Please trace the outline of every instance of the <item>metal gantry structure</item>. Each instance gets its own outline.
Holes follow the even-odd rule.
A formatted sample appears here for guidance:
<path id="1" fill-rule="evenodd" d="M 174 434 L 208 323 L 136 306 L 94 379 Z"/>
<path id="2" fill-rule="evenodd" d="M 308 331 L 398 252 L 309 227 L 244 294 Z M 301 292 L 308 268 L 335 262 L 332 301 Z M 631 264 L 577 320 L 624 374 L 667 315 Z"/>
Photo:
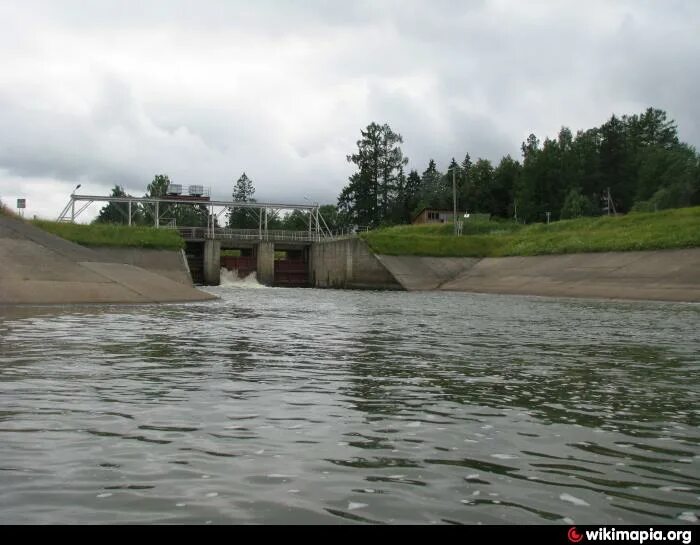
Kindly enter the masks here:
<path id="1" fill-rule="evenodd" d="M 179 228 L 191 226 L 177 226 L 171 222 L 162 224 L 161 211 L 166 209 L 166 205 L 198 205 L 208 210 L 208 218 L 206 230 L 206 238 L 217 238 L 218 231 L 226 232 L 231 230 L 217 228 L 217 219 L 228 210 L 247 209 L 257 213 L 259 225 L 257 232 L 259 240 L 269 240 L 268 220 L 271 215 L 281 210 L 299 210 L 308 212 L 308 241 L 317 241 L 332 236 L 328 227 L 320 212 L 319 203 L 299 204 L 241 201 L 211 200 L 207 198 L 199 198 L 171 196 L 157 197 L 119 197 L 113 196 L 79 195 L 72 193 L 68 202 L 57 219 L 61 222 L 72 222 L 92 204 L 96 202 L 121 203 L 127 204 L 127 214 L 128 225 L 132 225 L 135 206 L 153 207 L 154 227 L 159 228 Z"/>

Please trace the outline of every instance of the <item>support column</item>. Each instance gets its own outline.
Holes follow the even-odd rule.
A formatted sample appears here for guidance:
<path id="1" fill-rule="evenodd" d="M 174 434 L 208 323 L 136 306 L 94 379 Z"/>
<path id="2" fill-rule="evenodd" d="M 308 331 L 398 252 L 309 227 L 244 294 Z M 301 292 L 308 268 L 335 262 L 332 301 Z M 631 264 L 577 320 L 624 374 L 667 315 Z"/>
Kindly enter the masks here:
<path id="1" fill-rule="evenodd" d="M 271 286 L 274 281 L 274 259 L 275 255 L 273 242 L 261 241 L 257 247 L 257 279 L 260 284 Z"/>
<path id="2" fill-rule="evenodd" d="M 207 285 L 220 285 L 221 254 L 221 240 L 208 239 L 204 241 L 203 269 L 204 283 Z"/>
<path id="3" fill-rule="evenodd" d="M 320 242 L 320 217 L 319 219 L 320 214 L 319 207 L 315 207 L 315 215 L 316 235 L 315 240 Z"/>
<path id="4" fill-rule="evenodd" d="M 216 234 L 217 222 L 217 217 L 215 214 L 215 208 L 213 204 L 211 206 L 211 215 L 210 213 L 211 221 L 211 237 L 214 238 Z"/>
<path id="5" fill-rule="evenodd" d="M 268 210 L 269 209 L 265 208 L 264 219 L 264 224 L 265 240 L 269 240 L 268 225 Z"/>

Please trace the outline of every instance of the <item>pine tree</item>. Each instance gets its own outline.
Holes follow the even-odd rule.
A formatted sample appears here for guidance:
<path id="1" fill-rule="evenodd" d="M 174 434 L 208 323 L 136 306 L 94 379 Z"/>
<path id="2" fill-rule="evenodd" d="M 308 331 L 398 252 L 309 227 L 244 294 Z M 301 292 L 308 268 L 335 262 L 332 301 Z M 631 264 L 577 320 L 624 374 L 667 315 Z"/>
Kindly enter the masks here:
<path id="1" fill-rule="evenodd" d="M 521 174 L 518 179 L 516 190 L 516 198 L 518 205 L 518 214 L 519 220 L 528 221 L 532 221 L 536 220 L 541 210 L 538 183 L 538 178 L 540 174 L 539 169 L 538 159 L 541 152 L 539 145 L 539 141 L 534 134 L 530 134 L 527 140 L 521 146 L 523 160 Z"/>
<path id="2" fill-rule="evenodd" d="M 259 223 L 258 210 L 246 207 L 240 207 L 236 208 L 231 208 L 227 214 L 228 221 L 226 225 L 230 228 L 245 229 L 253 229 L 259 227 Z M 244 171 L 233 187 L 232 196 L 233 201 L 240 202 L 255 202 L 254 196 L 255 189 L 252 181 Z"/>
<path id="3" fill-rule="evenodd" d="M 466 153 L 464 159 L 461 164 L 460 172 L 460 176 L 457 181 L 458 185 L 458 210 L 467 210 L 469 207 L 469 203 L 472 202 L 472 194 L 471 171 L 473 164 L 469 153 Z"/>
<path id="4" fill-rule="evenodd" d="M 453 172 L 454 174 L 454 181 L 457 192 L 457 196 L 459 196 L 459 188 L 461 180 L 463 176 L 461 167 L 453 157 L 443 178 L 441 185 L 441 191 L 443 195 L 438 207 L 452 210 L 454 206 L 453 189 Z M 457 209 L 461 210 L 459 203 L 459 197 L 457 200 Z"/>
<path id="5" fill-rule="evenodd" d="M 357 226 L 376 226 L 387 220 L 398 188 L 398 179 L 403 167 L 409 161 L 404 156 L 399 144 L 403 142 L 401 135 L 394 133 L 388 124 L 380 125 L 374 122 L 361 131 L 361 139 L 357 141 L 357 152 L 347 156 L 347 161 L 356 165 L 358 170 L 350 176 L 349 183 L 342 191 L 339 197 L 338 205 L 342 213 Z"/>
<path id="6" fill-rule="evenodd" d="M 490 162 L 486 159 L 479 158 L 471 169 L 471 173 L 473 184 L 473 192 L 474 200 L 468 209 L 475 212 L 493 214 L 495 208 L 492 191 L 494 170 Z"/>
<path id="7" fill-rule="evenodd" d="M 403 212 L 402 217 L 402 223 L 410 223 L 412 220 L 414 215 L 419 211 L 421 200 L 421 189 L 422 183 L 420 175 L 416 170 L 411 170 L 406 179 L 406 183 L 404 193 L 404 200 L 402 204 L 402 208 Z"/>
<path id="8" fill-rule="evenodd" d="M 435 161 L 430 158 L 428 166 L 421 176 L 421 200 L 425 202 L 426 206 L 433 208 L 439 208 L 443 199 L 443 195 L 441 190 L 442 182 L 441 184 L 442 175 L 437 169 Z"/>
<path id="9" fill-rule="evenodd" d="M 601 126 L 600 165 L 602 186 L 601 193 L 609 187 L 617 210 L 627 212 L 632 205 L 635 189 L 635 177 L 632 170 L 633 156 L 628 149 L 625 126 L 617 116 L 613 115 L 610 120 Z"/>
<path id="10" fill-rule="evenodd" d="M 515 189 L 520 171 L 520 164 L 508 155 L 501 159 L 493 174 L 493 197 L 494 209 L 492 213 L 496 216 L 504 218 L 513 218 L 515 211 Z"/>

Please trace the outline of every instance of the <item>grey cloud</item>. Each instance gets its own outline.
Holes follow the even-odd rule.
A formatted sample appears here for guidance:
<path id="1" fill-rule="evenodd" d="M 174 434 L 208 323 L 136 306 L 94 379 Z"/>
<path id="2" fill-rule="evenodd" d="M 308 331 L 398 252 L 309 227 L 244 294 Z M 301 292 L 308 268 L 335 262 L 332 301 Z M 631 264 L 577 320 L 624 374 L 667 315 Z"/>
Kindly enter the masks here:
<path id="1" fill-rule="evenodd" d="M 411 160 L 409 167 L 422 171 L 431 157 L 444 169 L 452 156 L 460 160 L 466 152 L 496 161 L 508 153 L 518 158 L 520 142 L 532 131 L 542 138 L 555 135 L 562 124 L 575 130 L 600 124 L 612 113 L 635 113 L 649 106 L 663 108 L 679 121 L 681 136 L 700 148 L 700 107 L 697 102 L 699 43 L 695 38 L 700 5 L 692 0 L 668 2 L 560 2 L 526 5 L 520 2 L 326 1 L 299 3 L 270 1 L 261 2 L 33 2 L 0 6 L 0 59 L 34 58 L 36 72 L 0 73 L 0 192 L 5 190 L 2 176 L 54 178 L 57 182 L 84 181 L 105 191 L 115 183 L 142 190 L 155 173 L 165 172 L 180 183 L 205 183 L 219 196 L 229 195 L 232 183 L 244 169 L 256 183 L 260 199 L 300 201 L 303 197 L 333 203 L 351 171 L 344 157 L 353 151 L 361 129 L 372 121 L 389 124 L 404 137 L 404 150 Z M 186 93 L 169 87 L 163 74 L 139 80 L 127 68 L 152 54 L 149 47 L 160 39 L 180 49 L 162 60 L 164 73 L 178 73 L 182 55 L 191 52 L 206 68 Z M 94 64 L 88 83 L 96 84 L 96 93 L 70 89 L 90 106 L 82 110 L 50 106 L 40 101 L 53 92 L 45 82 L 55 65 L 70 74 L 89 62 Z M 208 93 L 230 68 L 219 52 L 234 43 L 236 53 L 258 59 L 260 69 L 231 75 L 240 93 L 231 97 Z M 279 62 L 285 48 L 298 43 L 307 45 L 283 74 L 265 77 L 266 63 Z M 94 43 L 115 45 L 98 53 L 89 49 Z"/>
<path id="2" fill-rule="evenodd" d="M 302 31 L 320 24 L 344 26 L 364 24 L 376 15 L 377 3 L 367 0 L 351 2 L 338 2 L 334 0 L 325 0 L 307 3 L 266 0 L 249 1 L 211 0 L 205 3 L 198 0 L 153 0 L 145 3 L 139 0 L 102 1 L 84 2 L 80 0 L 65 0 L 58 2 L 51 0 L 30 1 L 24 5 L 31 11 L 33 17 L 41 21 L 56 22 L 71 29 L 154 28 L 175 24 L 187 28 L 218 30 L 229 28 L 253 29 L 266 34 Z"/>

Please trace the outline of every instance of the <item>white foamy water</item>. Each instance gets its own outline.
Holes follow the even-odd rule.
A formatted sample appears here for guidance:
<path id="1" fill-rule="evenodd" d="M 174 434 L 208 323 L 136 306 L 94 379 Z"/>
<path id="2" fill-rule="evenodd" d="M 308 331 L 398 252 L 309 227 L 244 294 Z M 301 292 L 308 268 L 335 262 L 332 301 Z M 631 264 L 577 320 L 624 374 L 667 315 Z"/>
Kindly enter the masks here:
<path id="1" fill-rule="evenodd" d="M 590 504 L 584 500 L 580 498 L 574 496 L 567 493 L 563 493 L 559 496 L 562 501 L 565 501 L 571 503 L 577 506 L 589 506 Z"/>
<path id="2" fill-rule="evenodd" d="M 230 271 L 224 268 L 221 268 L 220 275 L 220 287 L 225 288 L 259 289 L 267 287 L 258 282 L 257 279 L 256 272 L 252 272 L 246 278 L 239 278 L 237 270 Z"/>

